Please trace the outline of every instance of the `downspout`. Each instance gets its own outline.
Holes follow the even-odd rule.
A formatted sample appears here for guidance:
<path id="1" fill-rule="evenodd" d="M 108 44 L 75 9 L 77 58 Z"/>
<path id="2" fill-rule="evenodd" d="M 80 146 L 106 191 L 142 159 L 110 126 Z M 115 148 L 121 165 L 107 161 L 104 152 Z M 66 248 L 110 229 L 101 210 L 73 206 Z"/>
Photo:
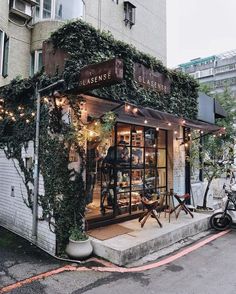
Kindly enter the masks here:
<path id="1" fill-rule="evenodd" d="M 36 128 L 35 143 L 34 162 L 34 185 L 33 198 L 34 196 L 33 205 L 33 214 L 32 219 L 33 217 L 32 224 L 32 236 L 36 241 L 37 237 L 37 231 L 38 211 L 38 195 L 39 175 L 39 161 L 38 163 L 39 155 L 39 140 L 40 120 L 40 98 L 41 98 L 40 94 L 38 90 L 38 86 L 36 84 L 36 87 L 35 91 L 37 104 L 36 121 Z"/>

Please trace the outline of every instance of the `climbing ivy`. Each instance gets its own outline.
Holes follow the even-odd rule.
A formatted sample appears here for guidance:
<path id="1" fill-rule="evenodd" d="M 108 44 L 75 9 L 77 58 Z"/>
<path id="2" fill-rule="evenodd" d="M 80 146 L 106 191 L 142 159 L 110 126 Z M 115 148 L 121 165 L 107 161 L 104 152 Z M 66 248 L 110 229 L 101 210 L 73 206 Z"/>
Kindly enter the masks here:
<path id="1" fill-rule="evenodd" d="M 80 144 L 85 140 L 87 129 L 81 123 L 81 113 L 79 103 L 83 99 L 76 94 L 78 79 L 78 74 L 83 66 L 117 57 L 124 61 L 124 81 L 120 84 L 93 90 L 89 94 L 110 98 L 119 101 L 126 101 L 164 111 L 188 118 L 196 118 L 197 108 L 197 83 L 190 77 L 179 72 L 166 69 L 160 61 L 146 54 L 139 52 L 133 47 L 120 41 L 116 41 L 110 34 L 98 31 L 89 25 L 81 21 L 69 22 L 52 34 L 51 39 L 55 48 L 60 48 L 66 51 L 70 57 L 66 64 L 63 72 L 52 77 L 48 77 L 45 73 L 41 72 L 31 78 L 25 79 L 16 78 L 8 85 L 0 89 L 0 148 L 3 149 L 8 159 L 13 159 L 17 161 L 27 193 L 27 197 L 24 201 L 28 207 L 32 210 L 33 196 L 33 169 L 27 169 L 22 158 L 22 149 L 27 150 L 29 141 L 35 142 L 35 116 L 36 110 L 35 87 L 43 88 L 62 78 L 65 80 L 67 88 L 65 95 L 69 106 L 73 112 L 73 123 L 67 123 L 62 120 L 63 108 L 56 104 L 56 98 L 49 93 L 44 93 L 48 98 L 45 103 L 41 100 L 39 167 L 44 183 L 44 195 L 39 195 L 39 204 L 42 208 L 42 218 L 48 221 L 50 228 L 57 234 L 58 254 L 63 254 L 65 246 L 68 240 L 70 228 L 76 224 L 82 228 L 82 220 L 84 215 L 86 194 L 84 179 L 85 157 L 84 144 Z M 136 61 L 167 76 L 171 82 L 171 94 L 165 94 L 141 88 L 133 79 L 133 65 Z M 91 130 L 97 133 L 107 134 L 114 127 L 115 118 L 114 114 L 109 113 L 100 119 L 99 124 L 91 123 Z M 70 168 L 70 161 L 69 154 L 72 147 L 80 156 L 80 169 Z"/>

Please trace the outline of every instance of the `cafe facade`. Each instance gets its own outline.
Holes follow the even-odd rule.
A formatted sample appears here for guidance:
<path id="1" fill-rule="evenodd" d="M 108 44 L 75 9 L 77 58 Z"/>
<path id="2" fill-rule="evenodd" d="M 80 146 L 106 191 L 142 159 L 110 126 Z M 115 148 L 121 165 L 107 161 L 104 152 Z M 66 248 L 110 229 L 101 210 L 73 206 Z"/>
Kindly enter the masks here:
<path id="1" fill-rule="evenodd" d="M 37 216 L 38 226 L 38 245 L 54 254 L 58 254 L 58 244 L 64 240 L 68 240 L 69 222 L 66 217 L 79 218 L 83 214 L 86 229 L 100 227 L 139 217 L 143 210 L 141 198 L 156 199 L 161 195 L 168 193 L 172 188 L 176 194 L 190 193 L 190 184 L 191 178 L 189 160 L 189 147 L 191 143 L 191 131 L 195 130 L 201 134 L 210 134 L 219 132 L 219 128 L 213 124 L 198 120 L 198 86 L 194 79 L 189 76 L 167 69 L 157 60 L 138 51 L 134 48 L 99 32 L 84 23 L 78 21 L 64 26 L 52 35 L 51 39 L 44 43 L 43 50 L 44 73 L 39 79 L 47 85 L 63 78 L 66 86 L 62 89 L 56 87 L 51 91 L 41 93 L 41 103 L 46 105 L 43 109 L 48 109 L 51 116 L 49 124 L 59 118 L 64 125 L 73 126 L 73 138 L 77 138 L 77 142 L 64 144 L 69 151 L 68 164 L 64 173 L 60 173 L 60 162 L 51 162 L 57 167 L 54 171 L 49 164 L 51 160 L 49 153 L 53 159 L 56 153 L 49 149 L 44 152 L 43 148 L 48 148 L 47 140 L 41 140 L 42 150 L 39 190 L 43 200 Z M 23 208 L 27 194 L 23 199 L 21 195 L 31 190 L 23 191 L 19 178 L 16 184 L 10 181 L 10 175 L 4 190 L 19 185 L 19 196 L 11 198 L 11 205 L 5 203 L 5 198 L 0 193 L 2 208 L 9 207 L 8 213 L 1 211 L 0 223 L 33 241 L 31 234 L 32 215 L 28 207 Z M 59 133 L 62 124 L 58 123 L 57 127 L 49 127 L 46 135 L 49 139 L 58 137 L 59 144 L 66 135 Z M 29 164 L 29 158 L 34 159 L 34 149 L 31 141 L 26 152 L 22 152 L 22 159 Z M 4 174 L 12 174 L 13 167 L 1 152 L 1 161 L 5 170 Z M 67 199 L 63 193 L 82 198 L 80 208 L 78 202 L 62 202 Z M 14 210 L 15 200 L 22 208 L 22 212 L 16 221 L 14 221 Z M 78 174 L 81 181 L 73 193 L 64 186 L 71 187 Z M 72 206 L 73 213 L 63 218 L 63 213 L 68 210 L 65 205 Z M 57 222 L 64 225 L 55 231 L 51 230 L 51 224 Z M 55 215 L 46 213 L 52 208 L 60 212 Z M 63 178 L 69 170 L 68 179 Z M 25 84 L 29 93 L 29 82 Z M 83 150 L 83 157 L 77 149 Z M 50 179 L 46 178 L 51 171 Z M 79 206 L 73 208 L 74 203 Z M 77 215 L 72 214 L 77 210 Z M 30 83 L 34 84 L 33 78 Z"/>

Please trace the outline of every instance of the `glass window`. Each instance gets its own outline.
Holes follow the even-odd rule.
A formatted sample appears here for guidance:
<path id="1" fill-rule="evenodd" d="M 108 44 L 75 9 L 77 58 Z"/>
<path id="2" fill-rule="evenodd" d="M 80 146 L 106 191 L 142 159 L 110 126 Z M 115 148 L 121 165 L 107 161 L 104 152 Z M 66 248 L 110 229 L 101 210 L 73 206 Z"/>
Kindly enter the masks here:
<path id="1" fill-rule="evenodd" d="M 161 187 L 166 187 L 166 169 L 164 168 L 159 168 L 158 171 L 158 186 Z"/>
<path id="2" fill-rule="evenodd" d="M 125 1 L 124 4 L 124 17 L 125 25 L 129 25 L 131 29 L 131 27 L 135 24 L 135 8 L 136 8 L 131 2 L 127 1 Z"/>
<path id="3" fill-rule="evenodd" d="M 5 33 L 4 38 L 3 54 L 2 71 L 2 75 L 3 77 L 7 77 L 8 73 L 8 62 L 9 46 L 9 39 Z"/>
<path id="4" fill-rule="evenodd" d="M 43 18 L 51 18 L 52 1 L 53 0 L 44 0 L 43 3 Z"/>
<path id="5" fill-rule="evenodd" d="M 158 157 L 157 155 L 158 164 L 157 162 L 158 167 L 166 167 L 166 149 L 159 149 L 158 152 Z"/>
<path id="6" fill-rule="evenodd" d="M 145 131 L 145 146 L 148 147 L 156 147 L 156 130 L 152 128 L 147 128 Z"/>
<path id="7" fill-rule="evenodd" d="M 3 46 L 4 42 L 3 41 L 4 35 L 3 31 L 0 30 L 0 72 L 2 72 L 2 68 L 3 54 Z"/>
<path id="8" fill-rule="evenodd" d="M 158 148 L 166 148 L 166 131 L 162 130 L 159 130 L 158 139 Z"/>
<path id="9" fill-rule="evenodd" d="M 37 50 L 31 54 L 31 76 L 35 74 L 42 69 L 43 64 L 42 59 L 42 50 Z"/>
<path id="10" fill-rule="evenodd" d="M 131 130 L 132 134 L 132 146 L 143 147 L 144 147 L 144 142 L 143 138 L 144 128 L 139 126 L 132 126 Z"/>
<path id="11" fill-rule="evenodd" d="M 69 0 L 71 1 L 65 0 L 37 0 L 38 5 L 36 5 L 35 10 L 34 20 L 35 22 L 40 20 L 41 19 L 54 19 L 67 20 L 72 19 L 79 18 L 83 16 L 83 1 L 81 0 Z"/>

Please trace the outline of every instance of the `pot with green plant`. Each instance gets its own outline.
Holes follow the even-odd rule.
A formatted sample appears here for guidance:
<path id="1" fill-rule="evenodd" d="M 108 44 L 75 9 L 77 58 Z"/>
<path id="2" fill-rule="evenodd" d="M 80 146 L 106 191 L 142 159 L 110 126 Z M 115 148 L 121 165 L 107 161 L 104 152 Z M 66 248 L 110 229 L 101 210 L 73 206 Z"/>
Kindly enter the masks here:
<path id="1" fill-rule="evenodd" d="M 72 228 L 71 229 L 70 231 L 69 242 L 66 247 L 66 252 L 69 257 L 76 259 L 84 259 L 91 255 L 93 250 L 90 239 L 89 238 L 87 234 L 80 228 L 76 226 Z"/>

